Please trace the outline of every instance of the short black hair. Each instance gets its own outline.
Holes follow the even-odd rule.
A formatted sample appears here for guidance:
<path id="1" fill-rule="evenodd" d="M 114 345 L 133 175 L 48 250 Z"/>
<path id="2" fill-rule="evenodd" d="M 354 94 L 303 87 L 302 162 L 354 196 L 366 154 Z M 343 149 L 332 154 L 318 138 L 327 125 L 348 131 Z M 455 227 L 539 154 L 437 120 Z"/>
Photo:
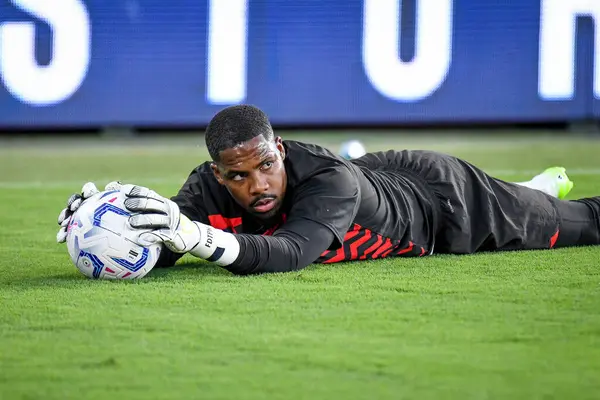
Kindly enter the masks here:
<path id="1" fill-rule="evenodd" d="M 220 111 L 212 118 L 207 127 L 205 133 L 205 142 L 210 155 L 213 161 L 218 161 L 220 152 L 252 139 L 262 134 L 268 140 L 273 140 L 274 133 L 272 127 L 266 114 L 257 107 L 250 105 L 234 105 L 226 108 Z"/>

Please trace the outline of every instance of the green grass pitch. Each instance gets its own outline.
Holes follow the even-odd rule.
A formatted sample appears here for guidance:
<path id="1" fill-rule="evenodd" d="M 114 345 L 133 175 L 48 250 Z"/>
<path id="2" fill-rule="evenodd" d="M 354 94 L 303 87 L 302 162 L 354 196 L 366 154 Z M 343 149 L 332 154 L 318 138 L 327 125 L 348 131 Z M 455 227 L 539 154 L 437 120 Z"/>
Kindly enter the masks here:
<path id="1" fill-rule="evenodd" d="M 133 282 L 88 281 L 71 264 L 64 246 L 55 244 L 56 218 L 67 197 L 89 179 L 103 185 L 113 179 L 147 185 L 165 195 L 173 195 L 192 168 L 207 158 L 201 137 L 172 136 L 125 140 L 109 139 L 0 139 L 0 399 L 312 399 L 600 399 L 600 247 L 407 259 L 401 258 L 323 266 L 316 265 L 295 273 L 239 278 L 187 255 L 171 270 L 155 270 L 145 279 Z M 343 133 L 335 134 L 296 134 L 288 137 L 319 142 L 334 147 L 346 137 L 364 138 L 369 150 L 392 148 L 429 148 L 460 156 L 507 180 L 525 180 L 550 165 L 565 165 L 576 184 L 570 198 L 600 194 L 600 138 L 546 134 L 529 135 L 480 133 L 467 135 L 415 133 L 411 135 Z"/>

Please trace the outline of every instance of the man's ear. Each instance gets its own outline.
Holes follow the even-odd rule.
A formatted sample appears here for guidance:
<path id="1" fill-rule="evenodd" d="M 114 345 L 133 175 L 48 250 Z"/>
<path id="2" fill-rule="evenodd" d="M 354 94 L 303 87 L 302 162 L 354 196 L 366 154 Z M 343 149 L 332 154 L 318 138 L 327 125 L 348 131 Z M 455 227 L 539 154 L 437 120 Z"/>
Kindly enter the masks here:
<path id="1" fill-rule="evenodd" d="M 216 163 L 212 162 L 211 165 L 212 172 L 219 184 L 224 185 L 224 182 L 220 171 Z"/>
<path id="2" fill-rule="evenodd" d="M 286 155 L 285 147 L 284 146 L 282 142 L 282 138 L 278 136 L 275 139 L 276 147 L 279 152 L 282 159 L 283 160 L 285 159 Z"/>

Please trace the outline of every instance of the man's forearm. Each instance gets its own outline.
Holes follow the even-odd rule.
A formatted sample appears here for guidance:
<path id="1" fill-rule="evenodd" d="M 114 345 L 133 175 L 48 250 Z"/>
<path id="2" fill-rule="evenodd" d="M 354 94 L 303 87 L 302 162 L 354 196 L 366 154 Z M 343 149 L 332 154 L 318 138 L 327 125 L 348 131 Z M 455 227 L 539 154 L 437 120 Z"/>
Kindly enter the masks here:
<path id="1" fill-rule="evenodd" d="M 235 235 L 240 244 L 240 254 L 236 261 L 225 268 L 236 274 L 244 275 L 257 273 L 284 272 L 299 270 L 314 262 L 333 240 L 334 234 L 326 228 L 322 228 L 311 233 L 310 237 L 293 232 L 284 232 L 274 236 L 246 235 Z"/>
<path id="2" fill-rule="evenodd" d="M 330 245 L 334 238 L 333 234 L 328 228 L 316 223 L 310 223 L 298 231 L 281 230 L 273 236 L 267 236 L 248 234 L 232 234 L 204 225 L 198 224 L 201 231 L 201 241 L 189 253 L 193 255 L 215 263 L 236 274 L 243 275 L 259 273 L 292 271 L 301 269 L 314 262 L 325 249 Z"/>

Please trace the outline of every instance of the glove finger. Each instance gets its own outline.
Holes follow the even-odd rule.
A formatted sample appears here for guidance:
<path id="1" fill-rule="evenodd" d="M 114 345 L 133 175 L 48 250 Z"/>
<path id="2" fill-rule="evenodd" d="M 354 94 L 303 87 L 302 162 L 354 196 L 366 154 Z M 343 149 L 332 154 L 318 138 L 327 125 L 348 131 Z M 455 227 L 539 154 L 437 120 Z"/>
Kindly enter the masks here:
<path id="1" fill-rule="evenodd" d="M 71 216 L 63 221 L 60 225 L 62 227 L 67 227 L 70 223 L 72 219 L 72 214 Z"/>
<path id="2" fill-rule="evenodd" d="M 177 233 L 172 238 L 171 236 L 168 240 L 164 240 L 164 243 L 167 248 L 173 252 L 177 253 L 181 253 L 186 252 L 186 244 L 181 235 Z"/>
<path id="3" fill-rule="evenodd" d="M 161 201 L 155 199 L 143 197 L 129 197 L 123 202 L 126 208 L 131 211 L 163 213 L 167 214 L 169 210 L 168 205 Z"/>
<path id="4" fill-rule="evenodd" d="M 122 190 L 121 189 L 123 185 L 120 181 L 112 181 L 105 186 L 105 191 L 120 190 Z"/>
<path id="5" fill-rule="evenodd" d="M 168 216 L 161 214 L 137 214 L 132 216 L 128 219 L 131 227 L 137 229 L 153 229 L 168 228 L 170 220 Z"/>
<path id="6" fill-rule="evenodd" d="M 57 243 L 63 243 L 66 241 L 67 233 L 67 229 L 63 227 L 58 232 L 56 236 L 56 239 Z"/>
<path id="7" fill-rule="evenodd" d="M 71 206 L 74 201 L 81 198 L 82 197 L 81 194 L 77 193 L 73 193 L 68 199 L 66 205 L 66 206 L 69 210 Z"/>
<path id="8" fill-rule="evenodd" d="M 95 184 L 92 182 L 87 182 L 83 187 L 81 192 L 82 198 L 86 199 L 98 193 L 99 193 L 99 191 Z"/>
<path id="9" fill-rule="evenodd" d="M 68 209 L 70 208 L 64 208 L 60 213 L 57 221 L 59 225 L 63 225 L 61 224 L 66 220 L 70 219 L 71 215 L 72 217 L 72 212 Z"/>
<path id="10" fill-rule="evenodd" d="M 147 246 L 147 245 L 159 243 L 163 243 L 167 248 L 176 253 L 181 253 L 185 252 L 186 248 L 185 244 L 180 235 L 171 236 L 171 232 L 167 229 L 161 229 L 140 234 L 138 238 L 138 244 Z"/>
<path id="11" fill-rule="evenodd" d="M 141 186 L 128 184 L 126 185 L 122 185 L 121 190 L 126 196 L 131 197 L 145 197 L 152 198 L 157 200 L 161 200 L 164 198 L 156 193 L 151 189 Z"/>
<path id="12" fill-rule="evenodd" d="M 155 230 L 157 231 L 144 232 L 139 235 L 137 239 L 137 243 L 142 246 L 147 246 L 164 242 L 166 238 L 161 232 L 160 230 Z"/>
<path id="13" fill-rule="evenodd" d="M 77 198 L 71 203 L 69 209 L 73 212 L 77 211 L 77 210 L 81 205 L 83 201 L 83 199 L 81 196 Z"/>

